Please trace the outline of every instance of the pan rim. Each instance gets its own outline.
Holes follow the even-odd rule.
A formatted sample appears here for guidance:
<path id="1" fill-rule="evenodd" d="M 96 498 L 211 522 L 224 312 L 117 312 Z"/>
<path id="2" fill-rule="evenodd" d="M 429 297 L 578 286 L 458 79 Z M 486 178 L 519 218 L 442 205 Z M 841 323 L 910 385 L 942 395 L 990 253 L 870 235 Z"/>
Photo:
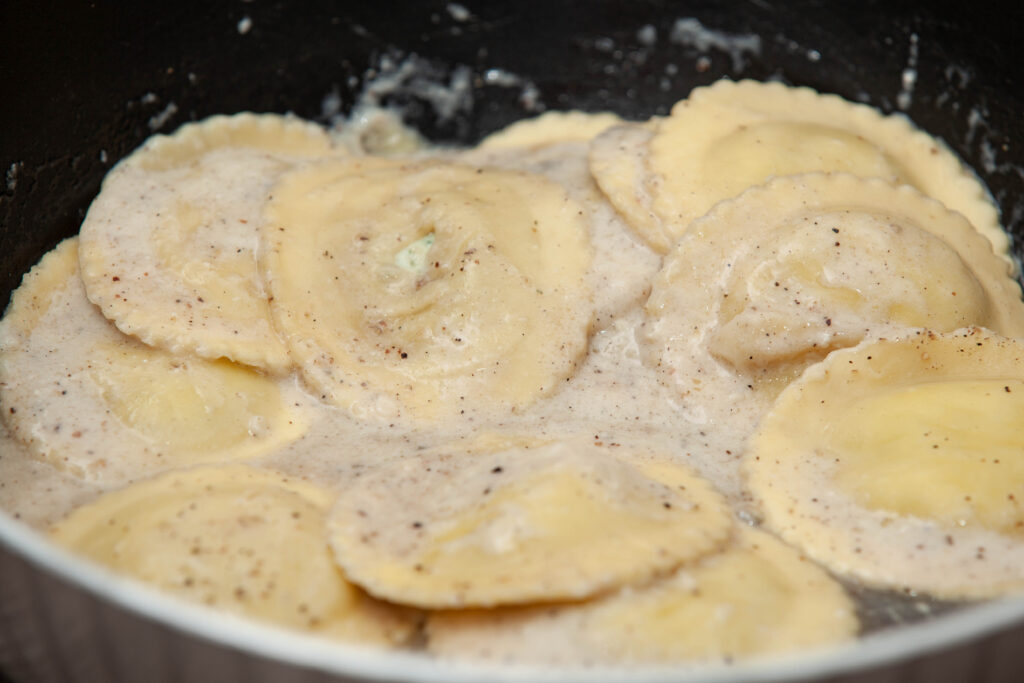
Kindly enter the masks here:
<path id="1" fill-rule="evenodd" d="M 284 664 L 357 680 L 401 680 L 431 683 L 446 681 L 616 681 L 627 675 L 631 681 L 647 683 L 700 681 L 710 683 L 749 683 L 784 680 L 799 681 L 858 672 L 905 661 L 976 640 L 1024 622 L 1024 595 L 997 599 L 916 624 L 877 632 L 831 649 L 751 660 L 731 665 L 680 665 L 652 667 L 566 669 L 443 661 L 422 653 L 385 651 L 376 648 L 334 641 L 261 623 L 200 605 L 193 605 L 79 557 L 49 541 L 42 533 L 0 510 L 0 548 L 95 599 L 108 602 L 140 618 L 216 645 Z"/>

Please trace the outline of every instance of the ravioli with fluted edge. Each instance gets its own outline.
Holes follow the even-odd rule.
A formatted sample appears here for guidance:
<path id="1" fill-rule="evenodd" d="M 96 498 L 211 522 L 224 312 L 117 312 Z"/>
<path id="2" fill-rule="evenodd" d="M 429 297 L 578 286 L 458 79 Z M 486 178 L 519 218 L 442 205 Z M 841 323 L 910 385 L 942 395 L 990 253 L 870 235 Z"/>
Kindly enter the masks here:
<path id="1" fill-rule="evenodd" d="M 721 80 L 708 87 L 699 87 L 672 108 L 671 115 L 660 121 L 649 145 L 648 169 L 655 176 L 652 208 L 674 238 L 683 234 L 690 222 L 707 212 L 715 203 L 775 177 L 812 172 L 845 172 L 862 177 L 878 177 L 894 183 L 909 184 L 963 215 L 991 242 L 995 252 L 1008 259 L 1009 241 L 1000 225 L 998 211 L 982 184 L 942 143 L 918 129 L 903 115 L 885 116 L 870 106 L 848 102 L 838 96 L 772 82 Z M 650 239 L 652 246 L 663 249 L 660 239 Z"/>
<path id="2" fill-rule="evenodd" d="M 200 468 L 169 473 L 106 494 L 74 511 L 50 530 L 53 540 L 95 561 L 191 601 L 285 626 L 350 640 L 380 643 L 400 643 L 408 639 L 415 629 L 415 612 L 375 601 L 349 582 L 333 563 L 324 535 L 325 512 L 332 500 L 330 493 L 315 485 L 268 470 L 239 465 Z"/>
<path id="3" fill-rule="evenodd" d="M 686 467 L 666 460 L 633 456 L 583 440 L 542 443 L 527 439 L 485 453 L 443 449 L 388 461 L 369 470 L 340 495 L 330 514 L 329 532 L 336 559 L 351 580 L 383 599 L 429 608 L 487 606 L 580 598 L 645 580 L 717 549 L 726 542 L 733 522 L 720 494 Z"/>
<path id="4" fill-rule="evenodd" d="M 777 179 L 722 203 L 693 224 L 666 259 L 646 305 L 645 350 L 666 381 L 691 400 L 715 390 L 767 403 L 788 381 L 835 349 L 853 346 L 865 338 L 912 328 L 950 331 L 969 325 L 982 325 L 1008 335 L 1024 335 L 1024 309 L 1018 284 L 1006 275 L 999 258 L 965 218 L 907 186 L 896 187 L 880 180 L 863 180 L 847 174 L 811 174 Z"/>
<path id="5" fill-rule="evenodd" d="M 12 434 L 45 461 L 76 476 L 94 481 L 119 482 L 175 467 L 255 457 L 293 441 L 305 432 L 310 420 L 302 406 L 309 402 L 294 380 L 271 378 L 225 360 L 211 361 L 152 348 L 118 331 L 86 298 L 78 269 L 78 238 L 69 238 L 52 251 L 24 278 L 0 327 L 0 406 Z"/>
<path id="6" fill-rule="evenodd" d="M 648 170 L 649 144 L 656 130 L 657 120 L 643 124 L 624 124 L 609 128 L 596 137 L 591 144 L 588 157 L 590 169 L 595 181 L 609 201 L 637 234 L 654 250 L 661 253 L 666 252 L 678 236 L 654 210 L 654 196 L 658 191 L 659 177 Z"/>
<path id="7" fill-rule="evenodd" d="M 323 163 L 287 174 L 275 188 L 267 210 L 261 262 L 272 296 L 272 313 L 305 377 L 324 399 L 361 415 L 406 415 L 423 419 L 459 414 L 480 404 L 518 410 L 565 381 L 585 352 L 592 311 L 586 279 L 592 254 L 582 210 L 558 184 L 533 174 L 436 162 L 411 162 L 363 158 Z"/>
<path id="8" fill-rule="evenodd" d="M 766 525 L 829 567 L 870 585 L 925 592 L 946 598 L 983 598 L 1024 590 L 1024 433 L 1024 343 L 976 327 L 947 334 L 918 333 L 838 351 L 785 390 L 751 439 L 746 465 L 750 487 L 763 506 Z"/>
<path id="9" fill-rule="evenodd" d="M 628 122 L 613 113 L 552 112 L 514 123 L 471 148 L 433 146 L 403 122 L 404 106 L 375 107 L 393 84 L 421 89 L 415 60 L 393 64 L 331 128 L 272 113 L 216 116 L 152 138 L 110 170 L 77 238 L 62 242 L 25 276 L 0 324 L 0 509 L 98 563 L 189 601 L 311 635 L 376 646 L 375 658 L 411 657 L 441 673 L 478 664 L 537 665 L 540 675 L 696 671 L 727 677 L 730 664 L 828 648 L 942 615 L 960 602 L 1024 592 L 1024 436 L 1024 304 L 992 196 L 951 151 L 903 118 L 781 83 L 719 82 L 674 105 L 671 116 Z"/>
<path id="10" fill-rule="evenodd" d="M 737 529 L 735 541 L 721 551 L 683 566 L 672 576 L 580 603 L 459 611 L 439 611 L 427 615 L 427 649 L 441 656 L 497 661 L 520 660 L 551 665 L 704 662 L 724 662 L 839 644 L 855 636 L 859 628 L 854 605 L 840 585 L 818 566 L 766 532 L 744 527 Z"/>
<path id="11" fill-rule="evenodd" d="M 274 329 L 256 259 L 261 210 L 275 177 L 298 161 L 323 156 L 332 150 L 330 139 L 322 127 L 290 117 L 245 113 L 232 116 L 215 116 L 198 123 L 186 124 L 171 136 L 155 136 L 109 172 L 81 227 L 81 266 L 88 296 L 123 332 L 175 353 L 190 352 L 208 359 L 224 358 L 275 372 L 287 371 L 291 364 L 286 348 Z M 211 175 L 221 180 L 210 184 Z"/>
<path id="12" fill-rule="evenodd" d="M 568 142 L 586 142 L 610 127 L 622 123 L 622 119 L 617 115 L 609 112 L 587 113 L 576 111 L 549 111 L 537 117 L 517 121 L 489 135 L 480 142 L 477 149 L 519 148 L 536 148 Z"/>

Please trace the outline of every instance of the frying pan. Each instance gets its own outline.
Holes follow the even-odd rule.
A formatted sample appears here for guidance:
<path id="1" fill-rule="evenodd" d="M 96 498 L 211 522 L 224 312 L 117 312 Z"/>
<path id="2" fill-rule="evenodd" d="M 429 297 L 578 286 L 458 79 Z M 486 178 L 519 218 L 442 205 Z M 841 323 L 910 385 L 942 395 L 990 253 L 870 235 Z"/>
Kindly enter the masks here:
<path id="1" fill-rule="evenodd" d="M 611 110 L 636 120 L 663 113 L 693 88 L 725 76 L 775 80 L 811 87 L 906 115 L 961 156 L 989 186 L 1017 243 L 1024 237 L 1024 91 L 1018 32 L 1024 25 L 1020 4 L 860 2 L 525 0 L 514 2 L 300 2 L 50 3 L 7 0 L 0 9 L 0 298 L 5 304 L 23 273 L 62 238 L 75 233 L 106 171 L 153 132 L 169 132 L 186 121 L 240 110 L 289 112 L 328 123 L 362 101 L 394 108 L 428 137 L 440 143 L 470 143 L 514 120 L 549 109 Z M 413 655 L 386 655 L 288 633 L 185 605 L 77 560 L 12 518 L 0 514 L 0 681 L 132 681 L 541 680 L 734 681 L 1024 681 L 1024 600 L 1008 600 L 958 609 L 924 600 L 859 592 L 868 635 L 853 645 L 833 651 L 716 669 L 564 672 L 444 665 Z M 932 611 L 935 616 L 896 627 L 914 609 Z"/>

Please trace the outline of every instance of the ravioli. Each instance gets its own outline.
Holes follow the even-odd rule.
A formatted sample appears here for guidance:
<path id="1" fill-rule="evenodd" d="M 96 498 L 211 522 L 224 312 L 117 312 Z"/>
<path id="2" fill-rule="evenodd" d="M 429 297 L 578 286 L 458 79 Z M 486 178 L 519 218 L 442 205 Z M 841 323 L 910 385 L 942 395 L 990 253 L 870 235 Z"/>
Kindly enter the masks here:
<path id="1" fill-rule="evenodd" d="M 688 98 L 674 105 L 671 115 L 660 121 L 649 144 L 648 171 L 654 177 L 645 183 L 653 189 L 652 209 L 673 238 L 681 236 L 691 222 L 708 211 L 715 203 L 775 177 L 813 172 L 844 172 L 866 178 L 875 177 L 899 184 L 909 184 L 963 215 L 990 241 L 995 252 L 1005 257 L 1009 269 L 1009 242 L 1000 225 L 998 211 L 982 185 L 942 143 L 916 128 L 903 115 L 883 116 L 875 109 L 805 88 L 789 87 L 777 82 L 723 81 L 693 90 Z M 666 250 L 669 244 L 654 227 L 640 232 L 656 248 Z"/>
<path id="2" fill-rule="evenodd" d="M 777 179 L 723 203 L 695 223 L 666 259 L 645 308 L 648 319 L 643 334 L 647 357 L 686 401 L 703 394 L 758 401 L 766 408 L 781 387 L 832 350 L 856 345 L 860 340 L 916 327 L 948 332 L 969 325 L 983 325 L 1009 335 L 1024 335 L 1024 308 L 1017 283 L 1010 279 L 985 240 L 963 218 L 907 186 L 897 188 L 881 180 L 865 180 L 842 174 L 812 174 Z"/>
<path id="3" fill-rule="evenodd" d="M 372 469 L 341 494 L 330 516 L 329 529 L 335 557 L 350 579 L 380 598 L 427 608 L 482 606 L 578 598 L 641 581 L 715 550 L 727 540 L 732 522 L 720 494 L 686 467 L 666 461 L 634 459 L 584 441 L 544 443 L 526 439 L 485 450 L 456 448 L 391 460 Z"/>
<path id="4" fill-rule="evenodd" d="M 157 137 L 113 169 L 83 226 L 27 276 L 0 325 L 0 507 L 40 529 L 85 501 L 55 527 L 55 539 L 125 574 L 175 595 L 287 628 L 449 659 L 636 668 L 718 665 L 845 643 L 858 633 L 857 609 L 871 609 L 870 631 L 920 618 L 900 612 L 878 624 L 873 604 L 851 597 L 827 571 L 861 586 L 962 600 L 1020 592 L 1024 309 L 990 196 L 946 149 L 899 117 L 776 84 L 722 83 L 697 91 L 668 118 L 628 124 L 614 115 L 555 112 L 507 127 L 471 150 L 430 147 L 396 112 L 358 106 L 342 128 L 330 130 L 276 114 L 218 117 Z"/>
<path id="5" fill-rule="evenodd" d="M 750 487 L 763 506 L 767 525 L 826 565 L 870 585 L 928 593 L 945 598 L 982 598 L 1020 591 L 1024 584 L 1024 463 L 1020 456 L 1024 449 L 1020 426 L 1024 420 L 1024 344 L 978 327 L 947 334 L 918 333 L 838 351 L 785 390 L 750 442 L 747 464 Z"/>
<path id="6" fill-rule="evenodd" d="M 618 115 L 608 112 L 595 113 L 551 111 L 534 118 L 520 120 L 487 136 L 477 147 L 482 150 L 512 148 L 539 148 L 569 142 L 587 142 L 608 128 L 623 122 Z"/>
<path id="7" fill-rule="evenodd" d="M 737 539 L 722 551 L 683 566 L 673 575 L 636 588 L 630 588 L 581 603 L 430 613 L 426 626 L 428 649 L 439 656 L 496 661 L 521 661 L 551 665 L 589 664 L 620 665 L 683 663 L 717 663 L 836 645 L 855 636 L 859 628 L 853 604 L 840 585 L 819 567 L 765 532 L 744 528 L 737 531 Z"/>
<path id="8" fill-rule="evenodd" d="M 552 390 L 569 375 L 585 352 L 592 311 L 586 277 L 592 254 L 582 210 L 559 185 L 533 174 L 444 163 L 395 161 L 369 158 L 327 162 L 288 174 L 274 189 L 264 230 L 262 266 L 273 298 L 271 310 L 305 378 L 324 399 L 362 416 L 409 416 L 417 420 L 457 415 L 479 404 L 517 411 Z"/>
<path id="9" fill-rule="evenodd" d="M 531 146 L 524 141 L 524 146 L 507 145 L 474 148 L 461 153 L 455 158 L 461 164 L 492 166 L 542 175 L 566 188 L 570 196 L 582 208 L 594 254 L 586 277 L 594 312 L 593 332 L 601 331 L 620 316 L 635 310 L 649 295 L 650 281 L 660 267 L 661 257 L 633 236 L 633 230 L 606 199 L 592 178 L 588 159 L 590 146 L 586 141 L 569 141 Z M 546 129 L 553 128 L 564 120 L 556 117 L 544 125 Z M 641 271 L 643 276 L 624 278 L 622 273 L 632 270 Z M 571 139 L 574 128 L 570 127 L 563 137 Z M 552 136 L 557 137 L 557 131 L 552 131 Z"/>
<path id="10" fill-rule="evenodd" d="M 102 496 L 94 502 L 77 509 L 50 530 L 53 540 L 95 561 L 188 600 L 288 627 L 349 640 L 395 645 L 408 639 L 415 627 L 415 613 L 374 601 L 348 582 L 333 563 L 324 536 L 324 517 L 332 496 L 317 486 L 270 471 L 238 465 L 175 471 Z"/>
<path id="11" fill-rule="evenodd" d="M 156 136 L 109 172 L 81 227 L 81 266 L 88 296 L 121 330 L 149 344 L 177 353 L 189 352 L 208 359 L 223 358 L 275 372 L 284 372 L 292 365 L 286 348 L 274 329 L 256 259 L 262 205 L 275 178 L 300 160 L 323 156 L 331 151 L 330 139 L 321 127 L 289 117 L 243 113 L 233 116 L 213 116 L 200 123 L 186 124 L 172 136 Z M 145 186 L 144 197 L 136 197 L 138 184 Z M 222 178 L 211 185 L 210 176 Z"/>
<path id="12" fill-rule="evenodd" d="M 645 124 L 624 124 L 607 129 L 592 142 L 589 154 L 590 170 L 596 182 L 609 201 L 633 229 L 651 248 L 660 253 L 666 252 L 678 236 L 654 210 L 654 196 L 659 190 L 660 177 L 651 173 L 648 168 L 649 145 L 656 131 L 657 122 L 653 120 Z"/>
<path id="13" fill-rule="evenodd" d="M 210 361 L 154 349 L 120 333 L 87 301 L 78 270 L 78 238 L 69 238 L 52 251 L 25 277 L 0 328 L 0 406 L 13 435 L 28 445 L 36 456 L 80 478 L 115 483 L 171 468 L 200 463 L 254 458 L 301 437 L 311 420 L 303 405 L 309 402 L 293 380 L 271 378 L 225 360 Z"/>

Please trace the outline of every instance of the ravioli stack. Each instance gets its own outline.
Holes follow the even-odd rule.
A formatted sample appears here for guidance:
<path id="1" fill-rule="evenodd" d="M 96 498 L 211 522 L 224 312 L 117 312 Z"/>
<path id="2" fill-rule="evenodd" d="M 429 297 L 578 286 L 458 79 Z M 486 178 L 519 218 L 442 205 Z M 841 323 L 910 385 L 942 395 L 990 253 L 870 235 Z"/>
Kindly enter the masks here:
<path id="1" fill-rule="evenodd" d="M 193 601 L 291 627 L 354 640 L 392 645 L 406 641 L 415 631 L 415 615 L 373 599 L 338 572 L 323 537 L 330 492 L 271 471 L 243 464 L 301 439 L 313 418 L 312 400 L 289 372 L 291 357 L 272 323 L 256 257 L 263 199 L 275 176 L 303 162 L 331 153 L 332 143 L 321 127 L 278 116 L 242 114 L 184 126 L 175 136 L 154 138 L 110 172 L 78 236 L 64 241 L 33 268 L 15 294 L 2 326 L 2 400 L 8 429 L 37 456 L 71 475 L 113 490 L 75 511 L 53 528 L 53 538 L 84 555 Z M 230 180 L 214 188 L 207 182 L 211 171 Z M 146 195 L 142 205 L 133 202 L 136 191 Z"/>
<path id="2" fill-rule="evenodd" d="M 186 126 L 173 137 L 155 137 L 111 171 L 84 221 L 80 236 L 66 240 L 35 266 L 15 293 L 4 321 L 0 369 L 5 379 L 3 401 L 10 431 L 41 457 L 79 477 L 116 483 L 187 465 L 255 457 L 300 437 L 309 424 L 308 399 L 288 373 L 289 355 L 273 327 L 255 260 L 261 201 L 270 175 L 330 150 L 330 140 L 319 127 L 280 117 L 245 114 Z M 205 178 L 214 168 L 231 181 L 213 189 Z"/>
<path id="3" fill-rule="evenodd" d="M 736 403 L 755 401 L 763 417 L 744 454 L 747 483 L 765 525 L 833 571 L 874 587 L 955 599 L 999 596 L 1024 588 L 1020 499 L 1024 492 L 1024 448 L 1016 434 L 1023 418 L 1015 394 L 1024 375 L 1024 315 L 1014 262 L 997 211 L 982 185 L 946 148 L 899 116 L 885 117 L 869 107 L 777 83 L 723 82 L 696 90 L 664 119 L 609 128 L 592 143 L 590 158 L 595 179 L 640 237 L 666 257 L 646 305 L 645 354 L 685 405 L 713 395 L 722 409 L 710 419 L 725 426 Z"/>
<path id="4" fill-rule="evenodd" d="M 110 172 L 77 237 L 62 242 L 26 276 L 0 326 L 0 401 L 7 430 L 43 463 L 95 486 L 96 496 L 52 526 L 53 539 L 102 564 L 200 604 L 343 641 L 426 651 L 438 657 L 569 666 L 719 663 L 841 644 L 858 634 L 857 606 L 836 577 L 952 598 L 990 597 L 1021 589 L 1024 472 L 1014 425 L 1024 418 L 1023 309 L 997 212 L 979 182 L 940 144 L 901 119 L 811 91 L 774 84 L 724 82 L 694 92 L 663 119 L 627 124 L 614 115 L 550 114 L 514 125 L 464 153 L 369 154 L 311 124 L 275 115 L 218 116 L 152 139 Z M 703 476 L 678 439 L 603 441 L 587 420 L 548 426 L 545 411 L 594 363 L 593 339 L 625 329 L 643 365 L 663 384 L 681 423 L 699 407 L 701 430 L 746 432 L 736 406 L 761 418 L 742 457 L 744 505 Z M 339 452 L 327 468 L 349 473 L 315 479 L 298 474 L 325 424 L 352 437 L 374 427 L 364 453 Z M 629 433 L 676 433 L 652 423 Z"/>
<path id="5" fill-rule="evenodd" d="M 4 407 L 12 433 L 37 455 L 72 476 L 120 488 L 77 510 L 55 527 L 54 538 L 99 561 L 197 601 L 319 633 L 398 644 L 412 637 L 416 611 L 386 606 L 351 584 L 330 558 L 325 520 L 333 496 L 325 489 L 261 468 L 227 463 L 256 460 L 301 439 L 322 408 L 308 390 L 356 415 L 409 412 L 416 421 L 486 398 L 516 408 L 526 405 L 567 375 L 585 348 L 589 311 L 581 302 L 590 253 L 580 213 L 558 185 L 524 174 L 432 162 L 413 165 L 374 158 L 351 159 L 319 126 L 280 116 L 243 114 L 186 125 L 173 136 L 156 136 L 110 172 L 77 237 L 65 241 L 34 268 L 14 297 L 3 327 Z"/>
<path id="6" fill-rule="evenodd" d="M 263 262 L 273 302 L 273 315 L 303 376 L 324 400 L 359 414 L 411 415 L 419 420 L 454 414 L 482 401 L 495 401 L 519 410 L 554 388 L 584 354 L 591 317 L 585 281 L 591 250 L 582 213 L 561 187 L 535 175 L 448 163 L 359 158 L 315 164 L 283 178 L 268 205 Z"/>
<path id="7" fill-rule="evenodd" d="M 709 87 L 696 88 L 688 98 L 675 104 L 669 117 L 607 129 L 591 146 L 591 164 L 596 180 L 642 238 L 663 253 L 687 230 L 688 226 L 718 203 L 775 177 L 818 172 L 847 173 L 863 178 L 880 178 L 895 184 L 909 185 L 962 214 L 992 243 L 993 249 L 1010 263 L 1008 237 L 999 224 L 998 211 L 981 184 L 943 144 L 916 128 L 903 115 L 885 116 L 869 106 L 850 103 L 835 95 L 820 94 L 808 88 L 792 88 L 779 83 L 723 80 Z"/>

